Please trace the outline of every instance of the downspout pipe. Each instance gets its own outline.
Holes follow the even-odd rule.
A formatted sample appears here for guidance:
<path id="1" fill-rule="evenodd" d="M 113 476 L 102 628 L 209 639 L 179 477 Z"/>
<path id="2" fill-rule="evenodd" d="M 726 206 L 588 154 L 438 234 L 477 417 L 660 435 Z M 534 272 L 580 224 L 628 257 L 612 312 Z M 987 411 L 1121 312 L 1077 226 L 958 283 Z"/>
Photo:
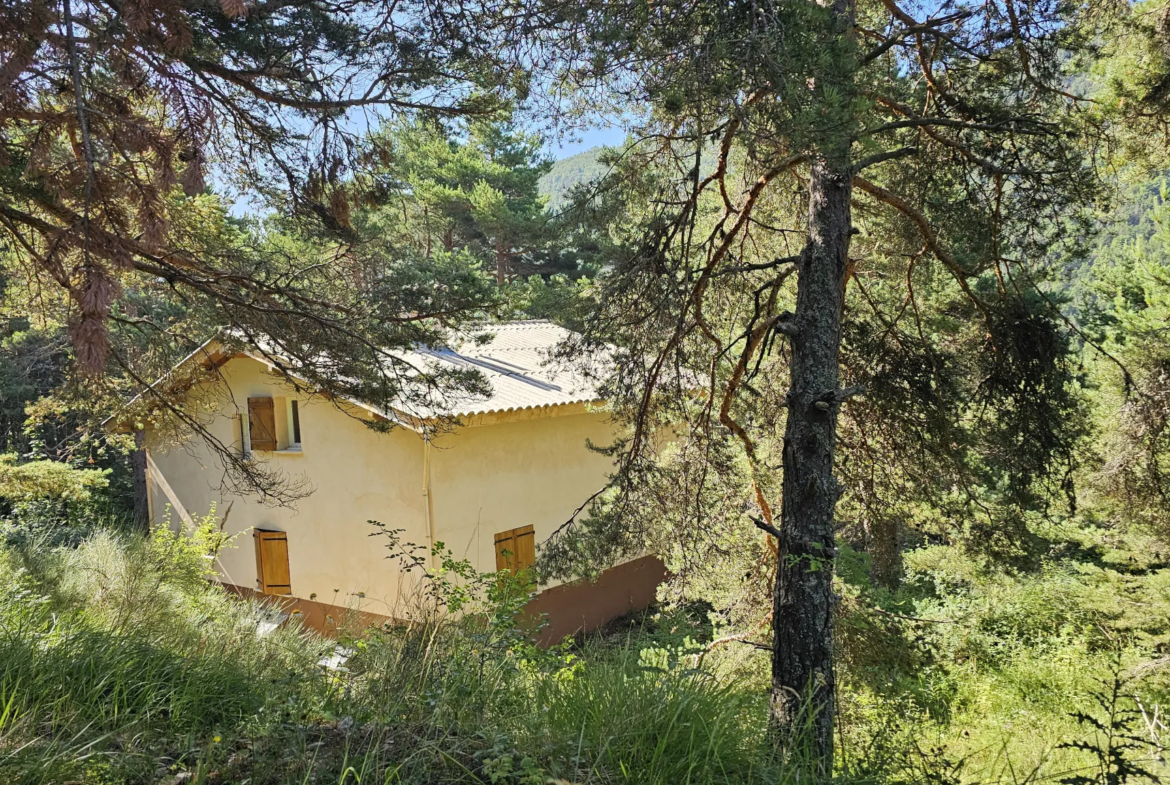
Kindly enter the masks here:
<path id="1" fill-rule="evenodd" d="M 427 565 L 434 570 L 434 556 L 435 536 L 432 504 L 431 485 L 431 441 L 429 435 L 424 435 L 423 458 L 423 486 L 422 490 L 424 505 L 427 545 Z"/>

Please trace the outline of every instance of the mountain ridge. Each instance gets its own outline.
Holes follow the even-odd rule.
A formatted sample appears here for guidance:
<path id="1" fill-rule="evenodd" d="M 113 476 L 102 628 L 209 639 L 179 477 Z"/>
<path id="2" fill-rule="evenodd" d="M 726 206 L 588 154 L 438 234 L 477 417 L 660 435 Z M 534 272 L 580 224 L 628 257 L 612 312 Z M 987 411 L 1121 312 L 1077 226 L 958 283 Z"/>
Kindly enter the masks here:
<path id="1" fill-rule="evenodd" d="M 579 184 L 591 182 L 603 176 L 608 168 L 598 160 L 605 148 L 601 146 L 597 146 L 571 156 L 555 161 L 549 171 L 540 178 L 538 186 L 541 194 L 550 198 L 546 209 L 555 212 L 567 203 L 571 190 Z"/>

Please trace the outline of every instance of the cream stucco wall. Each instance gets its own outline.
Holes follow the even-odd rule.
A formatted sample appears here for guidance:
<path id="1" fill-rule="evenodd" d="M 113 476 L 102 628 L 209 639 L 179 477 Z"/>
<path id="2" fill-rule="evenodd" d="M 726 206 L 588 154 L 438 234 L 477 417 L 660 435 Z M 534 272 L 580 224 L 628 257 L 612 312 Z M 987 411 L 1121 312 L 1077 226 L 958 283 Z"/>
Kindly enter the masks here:
<path id="1" fill-rule="evenodd" d="M 484 571 L 495 569 L 494 533 L 531 524 L 540 542 L 605 481 L 610 461 L 585 447 L 587 437 L 602 445 L 613 437 L 606 415 L 583 408 L 528 412 L 472 419 L 468 426 L 440 436 L 428 449 L 419 435 L 402 427 L 380 434 L 321 398 L 311 399 L 299 399 L 302 446 L 301 453 L 254 453 L 254 457 L 307 480 L 315 490 L 291 509 L 266 506 L 253 497 L 232 497 L 219 491 L 224 468 L 198 437 L 179 445 L 165 445 L 149 432 L 147 444 L 159 472 L 191 515 L 204 515 L 214 502 L 220 514 L 232 503 L 226 530 L 242 535 L 219 557 L 224 581 L 247 587 L 256 587 L 255 558 L 250 530 L 256 528 L 287 531 L 292 591 L 298 597 L 401 617 L 409 614 L 414 579 L 403 574 L 367 521 L 376 520 L 402 532 L 402 540 L 424 546 L 430 542 L 424 481 L 424 463 L 430 461 L 431 520 L 435 538 Z M 235 358 L 220 369 L 231 397 L 208 422 L 208 430 L 226 444 L 239 444 L 238 411 L 246 411 L 248 396 L 295 397 L 255 359 Z M 153 482 L 151 504 L 158 523 L 169 503 L 160 482 Z"/>
<path id="2" fill-rule="evenodd" d="M 457 558 L 467 558 L 483 570 L 495 570 L 494 533 L 533 524 L 537 543 L 541 543 L 604 483 L 612 467 L 611 460 L 586 448 L 586 438 L 601 446 L 611 443 L 614 433 L 605 414 L 583 412 L 579 414 L 533 418 L 521 417 L 495 424 L 464 428 L 437 438 L 431 450 L 431 491 L 435 539 L 445 544 Z"/>

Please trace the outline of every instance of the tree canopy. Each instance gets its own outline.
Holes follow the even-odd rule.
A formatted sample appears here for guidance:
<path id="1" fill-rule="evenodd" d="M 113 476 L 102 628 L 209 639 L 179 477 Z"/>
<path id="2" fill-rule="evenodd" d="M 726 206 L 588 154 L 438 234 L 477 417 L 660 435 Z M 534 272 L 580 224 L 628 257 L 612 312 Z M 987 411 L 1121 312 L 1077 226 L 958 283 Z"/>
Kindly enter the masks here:
<path id="1" fill-rule="evenodd" d="M 628 511 L 657 466 L 655 433 L 672 421 L 688 422 L 699 467 L 693 481 L 696 523 L 702 525 L 726 433 L 736 440 L 751 493 L 733 523 L 767 531 L 776 555 L 771 614 L 774 637 L 773 710 L 779 728 L 814 727 L 819 760 L 827 766 L 832 751 L 832 589 L 838 499 L 846 492 L 877 539 L 888 541 L 895 489 L 912 478 L 932 484 L 956 517 L 988 511 L 988 494 L 1018 508 L 1046 475 L 1067 476 L 1077 432 L 1076 373 L 1058 305 L 1044 282 L 1051 268 L 1074 256 L 1102 187 L 1092 144 L 1108 131 L 1090 96 L 1067 90 L 1069 77 L 1097 55 L 1092 42 L 1101 22 L 1090 10 L 1049 2 L 917 6 L 841 0 L 833 3 L 591 4 L 552 7 L 569 33 L 556 39 L 572 53 L 565 80 L 645 109 L 633 143 L 622 153 L 595 218 L 612 234 L 611 263 L 586 343 L 626 347 L 611 385 L 616 410 L 633 425 L 631 438 L 613 448 L 620 460 L 614 513 L 593 523 L 616 522 L 602 541 L 617 549 L 640 546 Z M 873 453 L 883 438 L 916 442 L 895 465 Z M 988 513 L 989 534 L 999 533 L 1005 516 Z M 857 449 L 836 469 L 840 443 Z M 866 390 L 867 404 L 848 403 Z"/>

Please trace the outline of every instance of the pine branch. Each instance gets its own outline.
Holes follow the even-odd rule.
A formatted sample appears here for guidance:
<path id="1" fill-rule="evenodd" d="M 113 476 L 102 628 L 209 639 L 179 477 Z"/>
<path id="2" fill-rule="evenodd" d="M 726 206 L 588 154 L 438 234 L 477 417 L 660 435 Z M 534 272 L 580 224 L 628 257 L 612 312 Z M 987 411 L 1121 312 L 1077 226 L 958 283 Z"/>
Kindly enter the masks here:
<path id="1" fill-rule="evenodd" d="M 862 159 L 852 166 L 852 171 L 855 175 L 872 166 L 885 162 L 915 155 L 920 151 L 917 147 L 910 146 L 898 149 L 875 154 Z"/>
<path id="2" fill-rule="evenodd" d="M 985 304 L 971 290 L 964 272 L 947 249 L 939 242 L 935 233 L 928 220 L 905 200 L 891 192 L 872 183 L 864 178 L 858 176 L 853 178 L 854 185 L 877 200 L 894 208 L 906 216 L 914 223 L 929 249 L 951 272 L 964 294 L 986 314 L 987 310 Z"/>

